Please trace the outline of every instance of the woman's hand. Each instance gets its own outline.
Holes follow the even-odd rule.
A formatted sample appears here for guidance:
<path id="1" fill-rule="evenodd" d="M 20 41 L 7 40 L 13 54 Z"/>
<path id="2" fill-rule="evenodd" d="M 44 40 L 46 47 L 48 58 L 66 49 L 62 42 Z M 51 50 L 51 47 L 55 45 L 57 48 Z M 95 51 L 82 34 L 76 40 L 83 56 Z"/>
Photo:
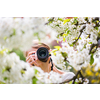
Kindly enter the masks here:
<path id="1" fill-rule="evenodd" d="M 51 57 L 48 58 L 47 62 L 43 62 L 38 59 L 36 53 L 36 51 L 31 51 L 31 53 L 30 51 L 26 60 L 30 65 L 31 66 L 33 66 L 33 63 L 35 67 L 36 66 L 40 67 L 45 71 L 48 67 L 50 71 L 51 69 L 50 70 L 51 66 L 51 63 L 49 63 Z M 33 54 L 33 55 L 32 56 L 32 54 Z"/>
<path id="2" fill-rule="evenodd" d="M 33 66 L 33 62 L 36 60 L 35 55 L 36 55 L 36 51 L 31 51 L 30 53 L 29 51 L 27 58 L 26 57 L 26 62 L 27 62 L 31 65 L 29 66 Z"/>

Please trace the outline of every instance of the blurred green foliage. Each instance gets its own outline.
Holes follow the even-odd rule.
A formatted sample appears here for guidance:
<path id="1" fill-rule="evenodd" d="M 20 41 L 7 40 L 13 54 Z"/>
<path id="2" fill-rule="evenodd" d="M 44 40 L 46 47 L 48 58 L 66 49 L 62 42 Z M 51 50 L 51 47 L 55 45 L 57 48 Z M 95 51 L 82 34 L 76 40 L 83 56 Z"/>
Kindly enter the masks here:
<path id="1" fill-rule="evenodd" d="M 26 59 L 23 52 L 19 49 L 14 49 L 10 52 L 15 52 L 20 58 L 20 60 L 26 61 Z"/>

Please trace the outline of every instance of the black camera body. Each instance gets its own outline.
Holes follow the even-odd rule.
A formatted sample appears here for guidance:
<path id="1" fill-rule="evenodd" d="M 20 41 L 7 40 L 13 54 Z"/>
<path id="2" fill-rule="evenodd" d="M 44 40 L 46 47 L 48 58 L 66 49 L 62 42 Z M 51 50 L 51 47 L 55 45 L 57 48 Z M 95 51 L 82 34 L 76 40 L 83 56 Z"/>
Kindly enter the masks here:
<path id="1" fill-rule="evenodd" d="M 52 55 L 50 54 L 49 53 L 48 49 L 44 47 L 40 47 L 37 51 L 36 53 L 39 60 L 43 62 L 47 62 L 47 61 L 49 57 L 50 56 Z M 49 62 L 50 63 L 51 61 L 52 67 L 51 65 L 51 70 L 53 70 L 53 63 L 51 57 Z M 34 67 L 34 64 L 33 65 Z"/>
<path id="2" fill-rule="evenodd" d="M 46 62 L 47 61 L 49 56 L 51 56 L 51 53 L 50 55 L 48 49 L 44 47 L 40 47 L 37 51 L 36 53 L 39 60 L 43 62 Z M 34 53 L 33 52 L 33 54 L 34 54 Z"/>
<path id="3" fill-rule="evenodd" d="M 50 56 L 48 49 L 44 47 L 40 47 L 37 51 L 37 56 L 40 61 L 45 62 L 47 61 L 49 56 Z"/>

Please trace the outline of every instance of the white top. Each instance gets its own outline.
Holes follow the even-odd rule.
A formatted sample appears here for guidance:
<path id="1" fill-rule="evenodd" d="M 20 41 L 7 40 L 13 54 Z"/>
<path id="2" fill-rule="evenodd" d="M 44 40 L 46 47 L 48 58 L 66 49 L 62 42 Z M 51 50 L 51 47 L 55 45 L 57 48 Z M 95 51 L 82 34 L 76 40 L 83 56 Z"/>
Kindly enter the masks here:
<path id="1" fill-rule="evenodd" d="M 75 75 L 73 72 L 66 72 L 63 74 L 62 81 L 63 83 L 64 81 L 72 79 Z"/>

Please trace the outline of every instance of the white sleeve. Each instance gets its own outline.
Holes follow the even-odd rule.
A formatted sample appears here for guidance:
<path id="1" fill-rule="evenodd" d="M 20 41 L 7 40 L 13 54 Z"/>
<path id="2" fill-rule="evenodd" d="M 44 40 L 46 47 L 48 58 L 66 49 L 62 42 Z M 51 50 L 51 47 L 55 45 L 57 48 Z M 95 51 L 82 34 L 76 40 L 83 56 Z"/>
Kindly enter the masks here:
<path id="1" fill-rule="evenodd" d="M 62 77 L 62 82 L 64 82 L 64 81 L 72 79 L 75 75 L 73 72 L 65 72 Z"/>

